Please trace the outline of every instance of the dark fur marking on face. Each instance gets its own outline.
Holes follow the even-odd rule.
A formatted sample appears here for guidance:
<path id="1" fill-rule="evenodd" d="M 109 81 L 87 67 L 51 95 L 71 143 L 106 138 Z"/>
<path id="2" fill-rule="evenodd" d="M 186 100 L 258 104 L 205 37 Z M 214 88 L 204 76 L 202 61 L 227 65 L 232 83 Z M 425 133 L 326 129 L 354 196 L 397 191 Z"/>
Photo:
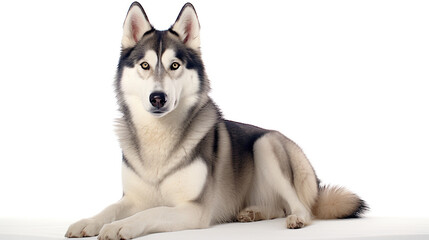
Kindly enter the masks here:
<path id="1" fill-rule="evenodd" d="M 200 93 L 209 91 L 209 84 L 205 72 L 205 68 L 200 53 L 186 46 L 179 38 L 177 33 L 173 30 L 171 28 L 165 31 L 159 31 L 153 28 L 151 30 L 146 32 L 138 43 L 133 48 L 127 48 L 122 50 L 120 60 L 118 66 L 118 78 L 122 71 L 123 67 L 133 67 L 138 61 L 144 57 L 147 50 L 154 50 L 157 54 L 162 53 L 167 49 L 172 48 L 176 53 L 176 57 L 186 64 L 183 65 L 188 69 L 193 69 L 197 71 L 200 81 Z"/>
<path id="2" fill-rule="evenodd" d="M 183 46 L 177 48 L 176 53 L 176 57 L 186 63 L 186 68 L 190 69 L 194 69 L 196 70 L 198 74 L 200 79 L 204 79 L 206 78 L 205 73 L 205 68 L 201 58 L 200 54 L 195 51 L 195 50 L 188 48 L 186 49 L 185 45 L 181 45 Z M 204 86 L 201 86 L 201 89 L 204 89 Z"/>

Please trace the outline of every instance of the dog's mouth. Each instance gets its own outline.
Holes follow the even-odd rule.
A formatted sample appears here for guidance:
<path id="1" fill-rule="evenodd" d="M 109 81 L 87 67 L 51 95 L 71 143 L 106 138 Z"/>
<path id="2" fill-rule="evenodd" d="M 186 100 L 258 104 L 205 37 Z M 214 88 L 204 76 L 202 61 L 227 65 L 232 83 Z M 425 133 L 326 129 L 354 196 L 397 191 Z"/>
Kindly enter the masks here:
<path id="1" fill-rule="evenodd" d="M 152 112 L 150 113 L 157 115 L 158 114 L 162 114 L 166 112 L 164 111 L 162 111 L 157 109 L 157 110 L 150 111 Z"/>
<path id="2" fill-rule="evenodd" d="M 168 112 L 168 110 L 166 109 L 159 109 L 155 108 L 151 110 L 150 109 L 150 113 L 154 116 L 157 117 L 161 117 L 167 114 Z"/>

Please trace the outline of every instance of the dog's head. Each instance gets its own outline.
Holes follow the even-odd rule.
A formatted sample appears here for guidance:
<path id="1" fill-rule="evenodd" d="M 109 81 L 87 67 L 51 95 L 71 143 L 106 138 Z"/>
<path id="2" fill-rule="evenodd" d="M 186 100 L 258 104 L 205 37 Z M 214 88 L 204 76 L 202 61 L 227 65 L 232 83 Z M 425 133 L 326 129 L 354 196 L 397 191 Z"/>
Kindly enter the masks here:
<path id="1" fill-rule="evenodd" d="M 175 22 L 168 30 L 162 31 L 157 30 L 151 25 L 145 12 L 139 3 L 134 2 L 131 6 L 126 17 L 123 28 L 122 49 L 119 65 L 116 85 L 119 99 L 122 104 L 134 106 L 153 117 L 162 117 L 180 107 L 189 108 L 197 104 L 203 94 L 207 92 L 209 88 L 200 54 L 200 25 L 194 7 L 189 3 L 184 5 Z"/>

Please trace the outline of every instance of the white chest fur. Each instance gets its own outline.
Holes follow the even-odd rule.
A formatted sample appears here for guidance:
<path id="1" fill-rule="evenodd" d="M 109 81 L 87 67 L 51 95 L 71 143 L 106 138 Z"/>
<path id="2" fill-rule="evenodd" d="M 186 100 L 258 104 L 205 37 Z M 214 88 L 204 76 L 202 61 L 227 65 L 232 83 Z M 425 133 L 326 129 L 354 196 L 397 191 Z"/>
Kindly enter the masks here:
<path id="1" fill-rule="evenodd" d="M 141 207 L 145 208 L 163 205 L 166 206 L 175 206 L 185 202 L 194 200 L 200 195 L 206 182 L 208 170 L 206 165 L 202 159 L 197 158 L 190 164 L 173 172 L 157 185 L 145 181 L 131 171 L 132 170 L 125 166 L 123 168 L 123 186 L 125 195 L 134 199 L 142 205 Z"/>
<path id="2" fill-rule="evenodd" d="M 207 166 L 202 160 L 198 158 L 192 163 L 188 166 L 184 168 L 179 170 L 166 178 L 160 185 L 161 194 L 166 201 L 168 205 L 176 205 L 188 201 L 196 199 L 201 193 L 205 184 L 207 176 Z"/>

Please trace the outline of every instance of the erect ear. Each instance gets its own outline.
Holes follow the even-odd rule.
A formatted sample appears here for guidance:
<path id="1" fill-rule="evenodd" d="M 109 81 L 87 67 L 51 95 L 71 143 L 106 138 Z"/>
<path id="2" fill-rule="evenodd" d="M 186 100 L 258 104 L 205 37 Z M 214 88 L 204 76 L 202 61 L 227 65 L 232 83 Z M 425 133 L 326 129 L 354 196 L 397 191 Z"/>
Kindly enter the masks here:
<path id="1" fill-rule="evenodd" d="M 130 7 L 127 14 L 123 27 L 123 31 L 122 46 L 123 48 L 134 47 L 137 43 L 142 37 L 146 32 L 152 30 L 153 28 L 149 21 L 145 12 L 141 5 L 137 2 L 134 2 Z"/>
<path id="2" fill-rule="evenodd" d="M 183 7 L 179 15 L 171 29 L 177 33 L 184 44 L 191 48 L 196 49 L 194 50 L 199 50 L 200 44 L 200 27 L 197 15 L 195 9 L 191 3 L 186 3 Z"/>

